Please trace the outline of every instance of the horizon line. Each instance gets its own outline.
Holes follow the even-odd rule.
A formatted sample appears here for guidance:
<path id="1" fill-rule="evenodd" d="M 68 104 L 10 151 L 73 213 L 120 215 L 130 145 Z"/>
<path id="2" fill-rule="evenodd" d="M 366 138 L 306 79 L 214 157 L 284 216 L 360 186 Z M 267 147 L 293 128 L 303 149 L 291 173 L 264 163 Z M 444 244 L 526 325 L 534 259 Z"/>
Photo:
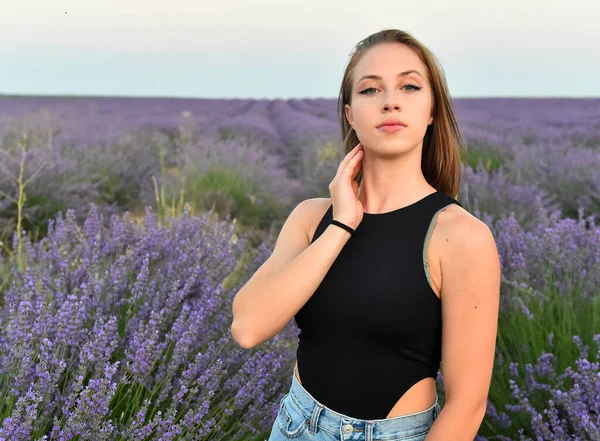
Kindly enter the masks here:
<path id="1" fill-rule="evenodd" d="M 296 97 L 288 98 L 276 97 L 270 98 L 242 97 L 238 98 L 234 97 L 221 98 L 215 97 L 183 96 L 153 95 L 101 95 L 85 94 L 81 95 L 77 94 L 28 94 L 24 93 L 10 94 L 0 92 L 0 98 L 91 98 L 114 99 L 169 99 L 192 100 L 254 100 L 258 101 L 265 100 L 269 101 L 278 100 L 286 101 L 291 100 L 337 100 L 337 97 Z M 463 100 L 474 99 L 600 99 L 600 96 L 573 96 L 547 95 L 537 96 L 515 95 L 486 95 L 482 96 L 451 96 L 451 99 L 459 99 Z"/>

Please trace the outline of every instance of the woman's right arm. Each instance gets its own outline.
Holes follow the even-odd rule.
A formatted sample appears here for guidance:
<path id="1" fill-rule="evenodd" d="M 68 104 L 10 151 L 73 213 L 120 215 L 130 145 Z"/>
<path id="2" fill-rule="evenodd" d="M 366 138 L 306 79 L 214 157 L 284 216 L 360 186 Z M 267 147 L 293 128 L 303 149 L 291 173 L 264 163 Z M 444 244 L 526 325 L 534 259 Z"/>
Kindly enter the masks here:
<path id="1" fill-rule="evenodd" d="M 315 292 L 351 235 L 350 233 L 335 225 L 329 225 L 321 235 L 311 244 L 308 235 L 309 219 L 314 218 L 319 209 L 322 217 L 322 203 L 317 199 L 307 199 L 296 206 L 282 227 L 272 254 L 235 296 L 232 307 L 233 311 L 233 321 L 231 327 L 232 337 L 243 347 L 248 349 L 270 339 L 282 330 Z"/>

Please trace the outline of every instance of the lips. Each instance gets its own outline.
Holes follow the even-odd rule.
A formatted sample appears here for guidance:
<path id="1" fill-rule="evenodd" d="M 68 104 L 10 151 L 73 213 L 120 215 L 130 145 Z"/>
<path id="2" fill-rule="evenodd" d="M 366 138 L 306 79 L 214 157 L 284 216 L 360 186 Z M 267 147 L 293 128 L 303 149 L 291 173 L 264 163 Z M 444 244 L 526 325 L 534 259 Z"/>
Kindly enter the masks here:
<path id="1" fill-rule="evenodd" d="M 404 130 L 406 127 L 402 125 L 383 125 L 377 129 L 383 131 L 388 132 L 395 132 Z"/>
<path id="2" fill-rule="evenodd" d="M 380 128 L 384 126 L 401 126 L 406 127 L 407 125 L 402 121 L 398 119 L 395 119 L 391 118 L 385 120 L 376 127 Z"/>

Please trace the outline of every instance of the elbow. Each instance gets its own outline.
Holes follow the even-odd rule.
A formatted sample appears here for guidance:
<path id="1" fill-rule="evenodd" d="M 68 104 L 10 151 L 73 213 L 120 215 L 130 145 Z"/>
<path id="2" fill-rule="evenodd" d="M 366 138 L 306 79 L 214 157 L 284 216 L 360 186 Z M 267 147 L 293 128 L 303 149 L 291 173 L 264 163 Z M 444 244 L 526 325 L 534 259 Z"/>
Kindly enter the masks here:
<path id="1" fill-rule="evenodd" d="M 460 402 L 451 400 L 447 400 L 443 406 L 449 410 L 446 412 L 452 413 L 456 419 L 462 420 L 465 425 L 466 426 L 472 423 L 479 427 L 485 417 L 487 410 L 487 398 L 485 403 L 481 403 L 481 402 L 469 405 L 467 400 Z"/>
<path id="2" fill-rule="evenodd" d="M 251 349 L 256 345 L 254 340 L 248 332 L 244 332 L 234 320 L 231 326 L 231 334 L 235 342 L 243 348 L 246 349 Z"/>
<path id="3" fill-rule="evenodd" d="M 248 332 L 245 326 L 243 326 L 240 318 L 239 305 L 236 309 L 236 301 L 238 297 L 237 294 L 233 302 L 232 307 L 232 311 L 233 317 L 230 329 L 231 335 L 236 343 L 244 349 L 248 349 L 253 348 L 254 344 L 251 340 Z"/>

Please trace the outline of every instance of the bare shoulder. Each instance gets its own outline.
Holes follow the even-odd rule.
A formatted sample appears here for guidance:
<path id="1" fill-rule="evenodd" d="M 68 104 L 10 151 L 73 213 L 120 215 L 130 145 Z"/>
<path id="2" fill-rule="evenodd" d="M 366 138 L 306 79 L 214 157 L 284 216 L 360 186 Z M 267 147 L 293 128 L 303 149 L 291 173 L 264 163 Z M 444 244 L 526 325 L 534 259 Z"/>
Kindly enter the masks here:
<path id="1" fill-rule="evenodd" d="M 252 277 L 264 277 L 269 276 L 303 252 L 310 244 L 310 233 L 314 228 L 315 220 L 326 203 L 319 198 L 313 198 L 300 201 L 289 214 L 277 236 L 274 248 L 270 256 L 255 273 Z"/>
<path id="2" fill-rule="evenodd" d="M 305 208 L 304 213 L 306 217 L 306 232 L 309 243 L 312 239 L 321 220 L 332 203 L 330 198 L 311 198 L 304 201 Z"/>
<path id="3" fill-rule="evenodd" d="M 476 252 L 485 249 L 496 251 L 496 244 L 492 233 L 488 225 L 457 204 L 452 204 L 439 214 L 436 226 L 437 239 L 436 242 L 440 252 L 440 260 L 449 262 L 455 259 L 458 254 L 468 252 Z"/>
<path id="4" fill-rule="evenodd" d="M 485 238 L 481 236 L 488 236 L 492 233 L 487 224 L 476 217 L 460 206 L 453 203 L 445 209 L 441 211 L 437 219 L 436 225 L 440 238 L 443 238 L 443 242 L 450 244 L 463 244 L 465 239 L 473 240 Z"/>

